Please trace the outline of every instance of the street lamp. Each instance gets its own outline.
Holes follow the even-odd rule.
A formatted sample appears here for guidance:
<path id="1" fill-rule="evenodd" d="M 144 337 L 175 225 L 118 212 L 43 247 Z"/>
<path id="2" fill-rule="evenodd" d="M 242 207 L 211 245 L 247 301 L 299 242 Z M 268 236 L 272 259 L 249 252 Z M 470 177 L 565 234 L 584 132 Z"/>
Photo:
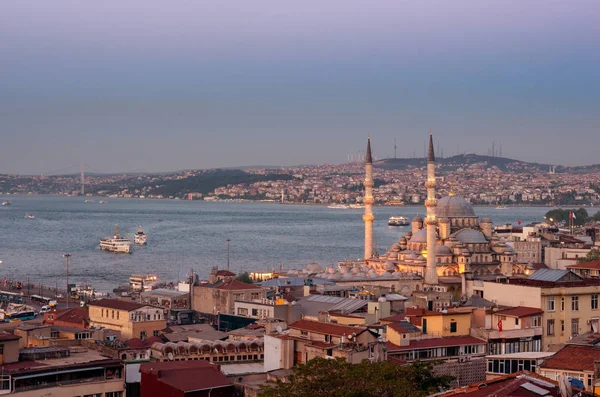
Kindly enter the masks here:
<path id="1" fill-rule="evenodd" d="M 66 259 L 66 282 L 67 286 L 66 293 L 66 307 L 68 310 L 69 306 L 69 300 L 70 296 L 69 289 L 69 280 L 68 276 L 69 264 L 69 259 L 71 256 L 72 255 L 67 253 L 62 256 Z"/>
<path id="2" fill-rule="evenodd" d="M 230 265 L 230 239 L 226 239 L 227 245 L 227 271 L 229 271 Z"/>

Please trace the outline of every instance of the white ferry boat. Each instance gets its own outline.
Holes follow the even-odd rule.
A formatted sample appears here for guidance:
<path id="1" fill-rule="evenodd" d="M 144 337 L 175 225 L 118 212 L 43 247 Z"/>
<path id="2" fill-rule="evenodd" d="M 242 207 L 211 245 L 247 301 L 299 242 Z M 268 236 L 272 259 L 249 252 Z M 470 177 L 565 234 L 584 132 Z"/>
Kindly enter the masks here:
<path id="1" fill-rule="evenodd" d="M 123 238 L 119 236 L 119 230 L 118 226 L 115 226 L 115 234 L 112 239 L 108 237 L 100 240 L 100 249 L 105 250 L 112 252 L 125 253 L 131 253 L 131 241 L 127 238 Z"/>
<path id="2" fill-rule="evenodd" d="M 388 223 L 389 226 L 407 226 L 409 225 L 408 218 L 401 216 L 393 216 L 389 218 Z"/>
<path id="3" fill-rule="evenodd" d="M 349 209 L 350 207 L 349 205 L 343 204 L 334 204 L 330 205 L 326 208 L 335 209 Z"/>
<path id="4" fill-rule="evenodd" d="M 132 274 L 129 279 L 129 283 L 132 290 L 136 291 L 140 291 L 144 288 L 144 291 L 152 289 L 158 282 L 158 278 L 156 275 L 150 274 L 145 275 L 141 274 Z"/>
<path id="5" fill-rule="evenodd" d="M 2 204 L 4 206 L 10 206 L 11 204 L 11 202 L 7 200 L 5 201 L 3 201 Z"/>
<path id="6" fill-rule="evenodd" d="M 147 243 L 147 236 L 143 231 L 141 226 L 139 226 L 139 227 L 136 234 L 135 233 L 134 240 L 135 244 L 140 245 L 146 245 Z"/>

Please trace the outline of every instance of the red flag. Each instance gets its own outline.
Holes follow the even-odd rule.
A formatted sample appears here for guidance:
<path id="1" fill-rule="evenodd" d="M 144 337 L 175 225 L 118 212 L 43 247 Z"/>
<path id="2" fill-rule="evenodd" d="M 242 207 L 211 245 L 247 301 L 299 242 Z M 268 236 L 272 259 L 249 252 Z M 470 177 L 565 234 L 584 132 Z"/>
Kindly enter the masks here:
<path id="1" fill-rule="evenodd" d="M 498 324 L 498 330 L 501 331 L 502 331 L 502 320 L 499 320 L 497 326 Z"/>
<path id="2" fill-rule="evenodd" d="M 518 221 L 518 225 L 521 225 L 522 222 L 519 220 Z"/>

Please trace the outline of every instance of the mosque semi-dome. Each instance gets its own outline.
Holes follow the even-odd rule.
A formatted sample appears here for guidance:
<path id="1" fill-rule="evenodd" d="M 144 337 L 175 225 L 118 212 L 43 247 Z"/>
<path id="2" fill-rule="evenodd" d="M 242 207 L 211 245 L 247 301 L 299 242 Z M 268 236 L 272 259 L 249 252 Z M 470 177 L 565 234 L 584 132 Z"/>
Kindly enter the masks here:
<path id="1" fill-rule="evenodd" d="M 462 229 L 454 234 L 454 238 L 455 236 L 458 241 L 468 244 L 481 243 L 486 243 L 488 242 L 484 234 L 478 230 L 470 229 Z"/>
<path id="2" fill-rule="evenodd" d="M 424 243 L 427 242 L 427 230 L 425 229 L 421 229 L 412 235 L 410 239 L 410 242 Z"/>
<path id="3" fill-rule="evenodd" d="M 476 216 L 471 204 L 464 199 L 460 197 L 454 196 L 448 196 L 440 199 L 437 204 L 436 211 L 436 216 L 439 218 L 447 217 L 449 218 L 472 217 Z"/>

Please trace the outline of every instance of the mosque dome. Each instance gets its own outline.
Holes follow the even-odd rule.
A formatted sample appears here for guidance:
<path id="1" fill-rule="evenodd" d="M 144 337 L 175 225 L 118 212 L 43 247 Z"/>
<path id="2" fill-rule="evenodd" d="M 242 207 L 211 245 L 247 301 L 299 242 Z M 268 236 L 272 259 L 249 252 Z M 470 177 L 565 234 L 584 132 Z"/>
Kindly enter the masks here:
<path id="1" fill-rule="evenodd" d="M 393 263 L 388 261 L 387 263 L 386 261 L 386 270 L 388 271 L 392 271 L 392 272 L 396 270 L 396 265 Z"/>
<path id="2" fill-rule="evenodd" d="M 471 205 L 465 199 L 455 196 L 448 196 L 440 199 L 437 204 L 436 211 L 436 216 L 439 218 L 447 217 L 451 218 L 470 217 L 476 217 L 475 213 Z"/>
<path id="3" fill-rule="evenodd" d="M 318 273 L 322 272 L 323 269 L 322 268 L 318 263 L 314 262 L 309 264 L 306 267 L 306 272 L 309 273 Z"/>
<path id="4" fill-rule="evenodd" d="M 412 219 L 412 222 L 421 222 L 422 224 L 423 220 L 418 214 L 417 216 L 414 216 L 416 217 Z"/>
<path id="5" fill-rule="evenodd" d="M 394 245 L 393 243 L 390 249 L 393 251 L 398 252 L 400 251 L 400 245 L 398 243 L 394 243 Z"/>
<path id="6" fill-rule="evenodd" d="M 444 218 L 441 218 L 439 222 L 442 223 L 450 223 L 450 219 L 446 217 L 442 217 Z"/>
<path id="7" fill-rule="evenodd" d="M 422 243 L 426 243 L 427 241 L 427 231 L 426 229 L 422 229 L 413 234 L 411 238 L 410 237 L 410 242 Z"/>
<path id="8" fill-rule="evenodd" d="M 487 217 L 483 217 L 480 222 L 481 223 L 490 223 L 490 224 L 492 223 L 491 219 Z"/>
<path id="9" fill-rule="evenodd" d="M 452 252 L 450 248 L 446 246 L 442 245 L 436 245 L 436 255 L 452 255 Z"/>
<path id="10" fill-rule="evenodd" d="M 488 242 L 483 233 L 479 231 L 472 229 L 463 229 L 453 234 L 457 240 L 463 243 L 471 244 L 476 243 L 486 243 Z"/>

